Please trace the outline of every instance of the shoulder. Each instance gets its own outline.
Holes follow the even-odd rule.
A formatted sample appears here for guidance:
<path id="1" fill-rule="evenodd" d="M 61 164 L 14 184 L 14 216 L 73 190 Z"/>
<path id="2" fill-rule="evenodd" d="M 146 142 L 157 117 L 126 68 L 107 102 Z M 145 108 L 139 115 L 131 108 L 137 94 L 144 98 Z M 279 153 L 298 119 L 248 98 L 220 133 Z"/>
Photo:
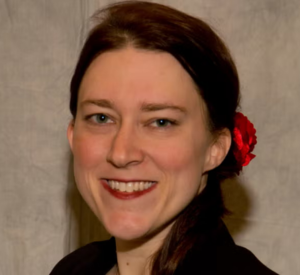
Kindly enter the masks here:
<path id="1" fill-rule="evenodd" d="M 94 242 L 80 248 L 71 253 L 65 257 L 55 266 L 50 275 L 63 275 L 68 274 L 72 275 L 97 274 L 105 274 L 113 266 L 116 261 L 114 239 L 109 239 L 111 240 L 100 242 Z"/>
<path id="2" fill-rule="evenodd" d="M 259 261 L 252 252 L 245 248 L 235 244 L 226 227 L 223 223 L 220 223 L 214 234 L 206 238 L 204 242 L 200 243 L 196 242 L 192 248 L 187 254 L 182 263 L 176 271 L 176 275 L 190 274 L 217 275 L 252 275 L 256 274 L 263 275 L 276 275 L 276 274 Z"/>
<path id="3" fill-rule="evenodd" d="M 261 263 L 253 253 L 247 249 L 240 246 L 234 245 L 230 246 L 218 247 L 217 252 L 217 260 L 218 274 L 238 274 L 251 275 L 255 274 L 266 275 L 277 275 L 268 268 L 262 263 Z M 227 273 L 223 273 L 226 269 Z"/>
<path id="4" fill-rule="evenodd" d="M 218 270 L 218 274 L 229 274 L 233 275 L 237 274 L 250 275 L 256 274 L 265 275 L 276 275 L 276 274 L 259 261 L 253 253 L 247 249 L 243 247 L 236 245 L 231 236 L 224 223 L 220 227 L 218 234 L 218 241 L 216 247 L 216 258 Z M 227 273 L 221 272 L 227 269 Z"/>
<path id="5" fill-rule="evenodd" d="M 238 246 L 234 244 L 233 245 L 225 244 L 227 245 L 217 246 L 217 247 L 213 245 L 204 249 L 194 249 L 189 252 L 183 263 L 176 271 L 175 275 L 191 274 L 214 275 L 252 275 L 256 274 L 263 275 L 277 275 L 268 268 L 257 259 L 254 254 L 245 248 Z"/>

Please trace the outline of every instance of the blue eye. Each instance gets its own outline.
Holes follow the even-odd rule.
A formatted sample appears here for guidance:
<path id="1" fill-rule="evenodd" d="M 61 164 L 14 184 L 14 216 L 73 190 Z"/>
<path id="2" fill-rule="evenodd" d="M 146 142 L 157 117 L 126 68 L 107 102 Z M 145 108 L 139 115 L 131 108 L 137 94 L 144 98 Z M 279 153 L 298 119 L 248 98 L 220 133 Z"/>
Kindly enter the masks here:
<path id="1" fill-rule="evenodd" d="M 96 123 L 100 124 L 111 123 L 111 119 L 107 116 L 105 114 L 101 114 L 102 113 L 98 114 L 95 114 L 90 116 L 90 120 L 91 119 Z"/>
<path id="2" fill-rule="evenodd" d="M 169 126 L 174 124 L 175 123 L 167 119 L 157 119 L 159 120 L 154 120 L 156 121 L 152 122 L 156 124 L 156 127 L 160 127 L 161 128 Z"/>

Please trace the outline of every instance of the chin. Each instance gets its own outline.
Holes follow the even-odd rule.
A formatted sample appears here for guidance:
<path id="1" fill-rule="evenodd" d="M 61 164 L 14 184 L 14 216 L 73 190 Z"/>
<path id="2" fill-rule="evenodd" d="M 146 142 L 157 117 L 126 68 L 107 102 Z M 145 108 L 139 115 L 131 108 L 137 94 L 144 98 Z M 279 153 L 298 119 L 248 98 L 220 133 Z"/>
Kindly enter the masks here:
<path id="1" fill-rule="evenodd" d="M 146 224 L 140 220 L 138 220 L 120 218 L 121 219 L 112 219 L 109 221 L 103 221 L 104 226 L 108 232 L 110 234 L 114 237 L 121 240 L 127 241 L 131 241 L 146 238 L 149 234 L 150 230 L 150 226 Z"/>

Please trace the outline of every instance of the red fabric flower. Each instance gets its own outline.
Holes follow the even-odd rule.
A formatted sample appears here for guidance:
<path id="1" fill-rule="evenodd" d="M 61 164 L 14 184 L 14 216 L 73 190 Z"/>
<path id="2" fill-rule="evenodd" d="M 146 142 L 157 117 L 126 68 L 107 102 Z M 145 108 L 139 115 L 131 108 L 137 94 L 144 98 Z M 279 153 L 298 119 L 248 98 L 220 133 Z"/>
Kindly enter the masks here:
<path id="1" fill-rule="evenodd" d="M 253 150 L 257 142 L 256 131 L 252 123 L 248 120 L 246 116 L 239 112 L 237 112 L 234 119 L 235 121 L 235 126 L 233 132 L 233 140 L 235 144 L 234 145 L 233 152 L 235 157 L 237 161 L 240 165 L 242 170 L 242 166 L 244 166 L 248 165 L 251 160 L 256 156 L 250 152 L 254 151 Z"/>

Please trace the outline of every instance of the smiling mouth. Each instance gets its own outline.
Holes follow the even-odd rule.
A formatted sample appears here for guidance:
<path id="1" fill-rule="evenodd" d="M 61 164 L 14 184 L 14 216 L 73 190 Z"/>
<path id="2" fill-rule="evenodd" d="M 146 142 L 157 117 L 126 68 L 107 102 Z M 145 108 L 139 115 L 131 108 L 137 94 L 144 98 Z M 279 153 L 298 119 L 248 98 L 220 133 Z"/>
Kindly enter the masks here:
<path id="1" fill-rule="evenodd" d="M 150 188 L 154 185 L 156 184 L 156 182 L 150 181 L 139 181 L 125 182 L 113 180 L 110 180 L 106 179 L 106 181 L 109 187 L 113 190 L 124 193 L 131 193 L 144 191 Z"/>

